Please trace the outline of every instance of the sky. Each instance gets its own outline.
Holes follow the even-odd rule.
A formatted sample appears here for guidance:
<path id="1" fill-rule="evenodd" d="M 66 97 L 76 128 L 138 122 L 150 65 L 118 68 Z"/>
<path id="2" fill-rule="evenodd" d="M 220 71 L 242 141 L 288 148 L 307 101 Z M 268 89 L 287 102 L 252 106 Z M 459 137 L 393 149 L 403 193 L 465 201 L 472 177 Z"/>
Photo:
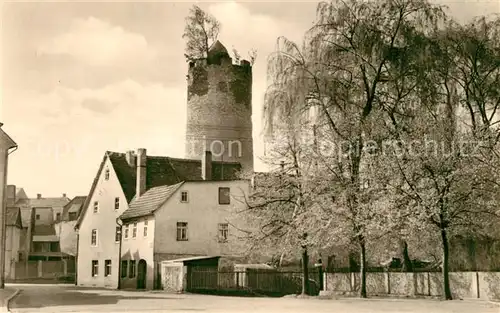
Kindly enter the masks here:
<path id="1" fill-rule="evenodd" d="M 16 141 L 19 147 L 9 158 L 8 183 L 24 188 L 30 198 L 39 193 L 46 197 L 59 196 L 64 192 L 70 197 L 87 194 L 106 150 L 121 152 L 145 147 L 149 155 L 184 157 L 184 149 L 187 87 L 186 82 L 187 66 L 184 56 L 184 41 L 182 37 L 184 21 L 192 2 L 42 2 L 3 2 L 1 9 L 2 39 L 0 122 L 4 123 L 3 129 Z M 298 42 L 314 20 L 317 1 L 257 1 L 245 2 L 197 2 L 201 8 L 214 15 L 223 24 L 219 38 L 230 52 L 235 47 L 244 58 L 250 49 L 256 49 L 258 55 L 253 70 L 253 116 L 255 169 L 259 171 L 266 168 L 260 160 L 264 153 L 261 117 L 266 81 L 266 58 L 274 50 L 277 37 L 282 35 Z M 448 12 L 458 20 L 465 21 L 474 16 L 500 12 L 500 0 L 466 1 L 450 1 L 434 0 L 450 7 Z"/>

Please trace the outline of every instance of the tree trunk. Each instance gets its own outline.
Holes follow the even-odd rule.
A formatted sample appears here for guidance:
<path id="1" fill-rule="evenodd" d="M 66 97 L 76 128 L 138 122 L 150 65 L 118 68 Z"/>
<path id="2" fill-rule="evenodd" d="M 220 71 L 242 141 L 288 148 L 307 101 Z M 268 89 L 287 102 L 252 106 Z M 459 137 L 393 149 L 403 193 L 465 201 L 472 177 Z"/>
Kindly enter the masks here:
<path id="1" fill-rule="evenodd" d="M 413 268 L 411 260 L 409 256 L 407 240 L 403 240 L 402 244 L 403 264 L 403 271 L 406 272 L 413 272 Z"/>
<path id="2" fill-rule="evenodd" d="M 442 244 L 443 252 L 442 265 L 443 285 L 443 289 L 445 300 L 452 300 L 452 296 L 450 287 L 449 274 L 449 245 L 448 241 L 446 228 L 442 227 L 441 230 Z"/>
<path id="3" fill-rule="evenodd" d="M 363 236 L 359 236 L 360 254 L 360 297 L 363 298 L 367 298 L 366 281 L 366 252 L 365 241 Z"/>
<path id="4" fill-rule="evenodd" d="M 302 246 L 302 269 L 303 273 L 302 286 L 302 295 L 306 295 L 309 293 L 308 290 L 309 281 L 308 272 L 308 257 L 307 246 L 303 245 L 305 246 Z"/>

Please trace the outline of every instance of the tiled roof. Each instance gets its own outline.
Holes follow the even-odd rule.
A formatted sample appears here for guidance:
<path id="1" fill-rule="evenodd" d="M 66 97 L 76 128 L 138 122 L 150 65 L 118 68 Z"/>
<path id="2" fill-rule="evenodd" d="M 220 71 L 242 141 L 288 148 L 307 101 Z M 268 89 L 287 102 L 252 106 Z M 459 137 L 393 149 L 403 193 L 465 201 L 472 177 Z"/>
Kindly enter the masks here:
<path id="1" fill-rule="evenodd" d="M 35 225 L 33 235 L 36 236 L 47 236 L 56 235 L 56 233 L 55 229 L 53 225 Z"/>
<path id="2" fill-rule="evenodd" d="M 161 156 L 147 156 L 146 163 L 146 190 L 159 186 L 174 185 L 184 181 L 196 181 L 203 180 L 201 174 L 201 160 L 197 160 L 173 158 Z M 84 203 L 82 211 L 75 227 L 78 228 L 89 205 L 90 198 L 94 191 L 103 168 L 107 157 L 109 157 L 119 181 L 128 203 L 134 198 L 136 190 L 136 169 L 128 164 L 125 153 L 120 153 L 107 151 L 104 156 L 90 190 L 89 195 Z M 237 179 L 241 168 L 241 163 L 212 161 L 212 180 L 232 180 Z"/>
<path id="3" fill-rule="evenodd" d="M 34 235 L 32 241 L 35 242 L 58 242 L 60 241 L 58 236 L 54 235 Z"/>
<path id="4" fill-rule="evenodd" d="M 201 160 L 182 159 L 158 156 L 147 156 L 146 171 L 146 190 L 158 186 L 171 185 L 188 180 L 202 180 L 201 173 Z M 115 171 L 117 175 L 125 195 L 129 203 L 135 195 L 136 187 L 136 168 L 128 165 L 125 154 L 111 152 L 109 155 Z M 222 163 L 217 161 L 212 163 L 212 180 L 232 180 L 237 178 L 237 174 L 241 169 L 240 163 Z"/>
<path id="5" fill-rule="evenodd" d="M 6 226 L 18 226 L 22 227 L 21 215 L 20 208 L 18 207 L 7 207 L 6 214 Z"/>
<path id="6" fill-rule="evenodd" d="M 63 207 L 70 201 L 69 198 L 65 197 L 55 197 L 51 198 L 42 198 L 20 199 L 16 201 L 16 206 L 25 207 Z"/>
<path id="7" fill-rule="evenodd" d="M 164 203 L 182 186 L 183 182 L 173 185 L 169 185 L 156 187 L 152 188 L 145 193 L 140 197 L 138 199 L 134 197 L 130 204 L 128 209 L 119 217 L 124 220 L 147 215 L 153 213 L 157 209 Z"/>
<path id="8" fill-rule="evenodd" d="M 62 218 L 64 221 L 69 220 L 69 216 L 68 213 L 70 212 L 74 212 L 79 213 L 86 199 L 86 196 L 75 196 L 70 202 L 65 205 L 63 209 Z"/>

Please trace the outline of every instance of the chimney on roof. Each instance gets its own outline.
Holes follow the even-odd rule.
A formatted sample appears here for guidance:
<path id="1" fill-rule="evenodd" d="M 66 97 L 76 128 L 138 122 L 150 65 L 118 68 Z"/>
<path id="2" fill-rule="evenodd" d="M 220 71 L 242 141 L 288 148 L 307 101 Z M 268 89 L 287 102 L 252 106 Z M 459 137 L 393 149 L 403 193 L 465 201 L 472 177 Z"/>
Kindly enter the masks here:
<path id="1" fill-rule="evenodd" d="M 41 199 L 42 197 L 42 195 L 41 194 L 37 194 L 37 199 Z"/>
<path id="2" fill-rule="evenodd" d="M 146 167 L 147 154 L 146 149 L 140 147 L 137 151 L 137 167 L 136 172 L 137 170 L 136 179 L 136 196 L 137 198 L 143 195 L 146 190 L 146 172 L 147 168 Z"/>
<path id="3" fill-rule="evenodd" d="M 63 198 L 66 198 L 67 196 L 66 192 L 65 194 L 64 192 L 62 195 Z"/>
<path id="4" fill-rule="evenodd" d="M 130 150 L 126 152 L 126 160 L 129 166 L 131 167 L 135 167 L 136 165 L 136 156 L 134 151 L 132 150 Z"/>
<path id="5" fill-rule="evenodd" d="M 205 152 L 202 158 L 202 179 L 205 180 L 211 180 L 212 178 L 212 155 L 211 151 L 205 151 Z"/>
<path id="6" fill-rule="evenodd" d="M 7 202 L 7 206 L 9 206 L 14 205 L 17 199 L 16 198 L 16 186 L 14 185 L 7 185 L 7 192 L 6 190 L 7 196 L 6 195 Z"/>

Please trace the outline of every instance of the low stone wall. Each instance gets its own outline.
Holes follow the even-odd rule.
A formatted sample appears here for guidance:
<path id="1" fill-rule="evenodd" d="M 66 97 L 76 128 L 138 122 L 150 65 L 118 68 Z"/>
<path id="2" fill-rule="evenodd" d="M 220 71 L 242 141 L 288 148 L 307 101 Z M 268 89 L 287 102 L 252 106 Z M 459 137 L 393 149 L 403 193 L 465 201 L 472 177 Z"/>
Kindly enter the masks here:
<path id="1" fill-rule="evenodd" d="M 367 293 L 373 295 L 385 295 L 416 296 L 442 296 L 442 274 L 438 272 L 422 272 L 414 273 L 392 272 L 386 272 L 382 273 L 367 273 Z M 450 287 L 454 298 L 475 298 L 487 300 L 500 300 L 500 272 L 450 272 Z M 324 291 L 341 292 L 355 292 L 359 290 L 359 273 L 324 273 Z"/>

